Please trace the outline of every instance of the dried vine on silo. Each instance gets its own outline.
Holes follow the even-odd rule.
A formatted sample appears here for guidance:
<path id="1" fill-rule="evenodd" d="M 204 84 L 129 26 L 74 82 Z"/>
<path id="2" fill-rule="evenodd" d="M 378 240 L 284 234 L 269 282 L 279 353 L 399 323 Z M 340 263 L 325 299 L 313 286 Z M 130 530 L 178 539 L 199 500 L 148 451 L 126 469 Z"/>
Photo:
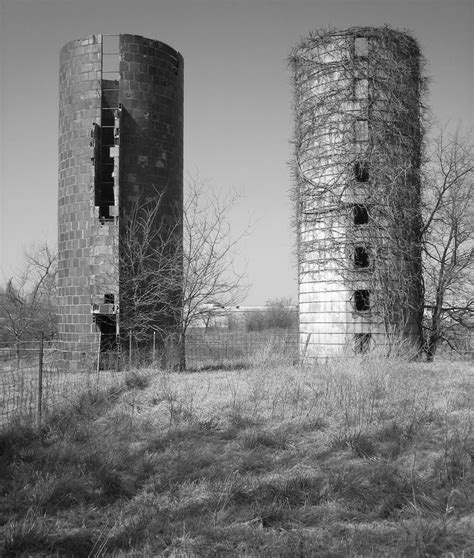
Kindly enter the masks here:
<path id="1" fill-rule="evenodd" d="M 296 114 L 294 176 L 295 223 L 297 231 L 299 272 L 303 274 L 309 258 L 319 260 L 317 266 L 335 266 L 345 284 L 354 284 L 361 279 L 360 271 L 355 273 L 352 257 L 355 243 L 370 247 L 370 267 L 362 279 L 376 295 L 372 309 L 386 325 L 386 331 L 405 327 L 410 315 L 416 314 L 421 320 L 420 265 L 419 167 L 423 148 L 423 97 L 426 81 L 423 75 L 423 61 L 416 41 L 407 34 L 394 31 L 387 27 L 371 28 L 351 28 L 345 31 L 327 30 L 314 33 L 293 51 L 291 59 L 294 73 Z M 355 230 L 349 226 L 351 212 L 359 199 L 363 199 L 370 218 L 370 225 Z M 357 38 L 367 39 L 368 54 L 358 55 L 355 44 Z M 354 175 L 370 168 L 370 180 L 355 180 Z"/>

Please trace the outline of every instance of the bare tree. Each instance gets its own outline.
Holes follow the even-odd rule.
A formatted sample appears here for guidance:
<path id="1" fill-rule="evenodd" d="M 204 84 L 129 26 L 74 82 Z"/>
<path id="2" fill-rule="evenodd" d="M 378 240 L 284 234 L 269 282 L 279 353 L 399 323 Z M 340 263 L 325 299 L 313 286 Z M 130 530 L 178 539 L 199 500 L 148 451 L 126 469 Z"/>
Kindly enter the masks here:
<path id="1" fill-rule="evenodd" d="M 125 221 L 121 238 L 119 265 L 120 287 L 121 294 L 120 325 L 121 330 L 133 330 L 135 336 L 140 336 L 146 341 L 153 329 L 159 336 L 162 345 L 174 346 L 177 351 L 175 358 L 180 369 L 186 368 L 185 341 L 189 327 L 207 311 L 209 305 L 227 306 L 236 304 L 241 300 L 245 288 L 243 284 L 244 274 L 235 267 L 236 248 L 240 240 L 248 232 L 248 227 L 234 235 L 229 222 L 230 213 L 238 200 L 238 196 L 223 198 L 208 186 L 202 184 L 196 179 L 189 179 L 186 185 L 182 222 L 171 215 L 168 220 L 159 217 L 162 198 L 152 204 L 139 200 Z"/>
<path id="2" fill-rule="evenodd" d="M 266 302 L 266 309 L 254 310 L 246 317 L 246 329 L 249 331 L 261 331 L 270 329 L 297 330 L 298 325 L 297 322 L 298 318 L 297 309 L 292 303 L 291 298 L 281 298 L 271 299 Z"/>
<path id="3" fill-rule="evenodd" d="M 130 211 L 125 215 L 120 234 L 119 258 L 115 262 L 115 271 L 113 276 L 119 280 L 120 302 L 120 328 L 123 337 L 124 333 L 132 330 L 134 339 L 140 344 L 148 341 L 154 330 L 158 335 L 160 340 L 164 342 L 171 329 L 179 320 L 179 306 L 181 302 L 181 291 L 180 284 L 181 278 L 180 259 L 181 255 L 180 226 L 177 219 L 165 219 L 162 215 L 161 205 L 165 196 L 161 195 L 157 201 L 147 202 L 140 199 L 130 207 Z"/>
<path id="4" fill-rule="evenodd" d="M 49 338 L 53 338 L 57 330 L 57 319 L 56 315 L 57 299 L 56 283 L 57 263 L 57 255 L 46 243 L 38 248 L 31 250 L 25 254 L 26 263 L 22 271 L 9 278 L 3 291 L 0 295 L 0 325 L 5 341 L 14 343 L 19 354 L 21 342 L 35 338 L 42 332 Z"/>
<path id="5" fill-rule="evenodd" d="M 454 349 L 456 344 L 456 333 L 465 328 L 474 329 L 474 289 L 472 279 L 474 268 L 474 230 L 473 226 L 474 210 L 474 147 L 469 137 L 463 136 L 458 128 L 452 135 L 442 131 L 433 142 L 433 147 L 424 174 L 424 220 L 423 231 L 424 245 L 425 321 L 425 350 L 428 360 L 432 360 L 440 343 L 445 342 Z"/>
<path id="6" fill-rule="evenodd" d="M 183 224 L 183 303 L 181 307 L 180 332 L 182 337 L 182 359 L 184 358 L 184 341 L 188 328 L 206 305 L 211 303 L 223 307 L 236 305 L 241 301 L 246 288 L 244 284 L 244 270 L 237 269 L 235 262 L 237 254 L 236 250 L 241 239 L 248 233 L 249 227 L 245 225 L 239 233 L 232 233 L 229 216 L 240 196 L 235 194 L 229 197 L 221 197 L 211 188 L 192 178 L 188 182 L 184 205 Z M 186 362 L 182 360 L 182 365 Z"/>

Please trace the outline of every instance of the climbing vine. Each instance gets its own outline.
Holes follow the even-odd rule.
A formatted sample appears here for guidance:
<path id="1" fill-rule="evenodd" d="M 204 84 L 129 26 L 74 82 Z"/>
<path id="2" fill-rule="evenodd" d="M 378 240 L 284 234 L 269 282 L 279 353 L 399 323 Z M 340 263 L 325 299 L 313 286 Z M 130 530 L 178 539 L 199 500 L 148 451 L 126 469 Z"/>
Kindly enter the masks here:
<path id="1" fill-rule="evenodd" d="M 417 43 L 409 34 L 388 28 L 357 27 L 344 30 L 325 30 L 314 32 L 292 51 L 290 61 L 293 70 L 295 123 L 293 172 L 294 178 L 295 225 L 298 239 L 297 250 L 300 282 L 335 276 L 349 291 L 370 294 L 370 300 L 351 300 L 354 309 L 363 312 L 370 306 L 371 321 L 378 324 L 386 336 L 395 334 L 419 336 L 423 310 L 422 305 L 420 192 L 420 168 L 423 151 L 426 79 L 424 75 L 424 62 Z"/>

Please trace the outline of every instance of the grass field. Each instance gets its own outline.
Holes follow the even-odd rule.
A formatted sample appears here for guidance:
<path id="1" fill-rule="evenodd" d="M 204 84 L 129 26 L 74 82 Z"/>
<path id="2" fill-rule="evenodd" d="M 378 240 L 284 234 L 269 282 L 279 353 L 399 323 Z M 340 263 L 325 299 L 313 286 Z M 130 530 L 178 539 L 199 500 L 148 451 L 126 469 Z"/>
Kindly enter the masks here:
<path id="1" fill-rule="evenodd" d="M 67 407 L 50 415 L 41 433 L 19 423 L 0 433 L 1 462 L 0 517 L 3 556 L 331 556 L 474 556 L 474 494 L 472 416 L 474 369 L 467 364 L 444 363 L 425 364 L 372 358 L 339 360 L 313 368 L 296 368 L 283 361 L 270 364 L 264 353 L 248 368 L 179 374 L 147 369 L 127 374 L 123 382 L 100 392 L 86 392 Z"/>

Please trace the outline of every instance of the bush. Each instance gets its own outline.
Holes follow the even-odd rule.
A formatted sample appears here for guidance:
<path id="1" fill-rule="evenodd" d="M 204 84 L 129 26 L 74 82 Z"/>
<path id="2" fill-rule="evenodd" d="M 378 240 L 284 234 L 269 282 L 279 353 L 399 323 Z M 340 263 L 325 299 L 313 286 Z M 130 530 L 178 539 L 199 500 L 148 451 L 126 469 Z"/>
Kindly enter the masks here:
<path id="1" fill-rule="evenodd" d="M 127 375 L 125 379 L 125 385 L 129 390 L 134 389 L 138 389 L 142 390 L 146 388 L 150 385 L 150 378 L 146 374 L 135 371 L 130 371 Z"/>
<path id="2" fill-rule="evenodd" d="M 269 329 L 275 329 L 296 330 L 298 316 L 297 311 L 289 299 L 282 298 L 267 301 L 265 310 L 257 310 L 250 312 L 246 319 L 246 327 L 247 331 L 261 331 Z"/>

